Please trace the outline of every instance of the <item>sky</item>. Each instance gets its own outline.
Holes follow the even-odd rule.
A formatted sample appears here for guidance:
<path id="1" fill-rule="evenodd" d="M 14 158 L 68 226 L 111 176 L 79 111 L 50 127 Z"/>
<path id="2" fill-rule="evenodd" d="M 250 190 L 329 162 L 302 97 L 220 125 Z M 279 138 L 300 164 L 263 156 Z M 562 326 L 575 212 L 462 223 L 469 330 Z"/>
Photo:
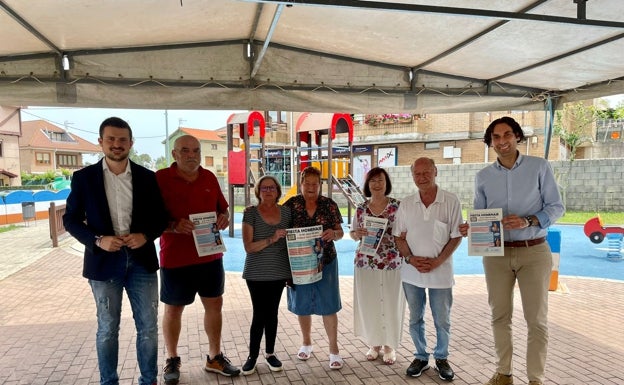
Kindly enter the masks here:
<path id="1" fill-rule="evenodd" d="M 127 121 L 131 126 L 135 140 L 134 147 L 138 154 L 149 154 L 154 161 L 161 156 L 165 156 L 165 147 L 162 143 L 166 136 L 167 129 L 166 120 L 168 121 L 168 132 L 170 136 L 179 126 L 200 129 L 215 130 L 225 126 L 229 116 L 233 113 L 245 111 L 197 110 L 167 110 L 167 120 L 165 116 L 165 110 L 116 109 L 100 108 L 46 107 L 29 107 L 22 110 L 22 120 L 26 121 L 42 119 L 50 122 L 97 145 L 99 126 L 104 119 L 113 116 L 119 117 Z M 613 108 L 624 99 L 624 94 L 605 98 Z"/>
<path id="2" fill-rule="evenodd" d="M 607 100 L 612 108 L 616 107 L 619 103 L 624 102 L 624 94 L 619 94 L 621 95 L 616 95 L 608 97 L 602 98 Z"/>
<path id="3" fill-rule="evenodd" d="M 116 116 L 127 121 L 132 129 L 134 138 L 134 147 L 138 154 L 149 154 L 154 160 L 161 156 L 165 156 L 165 147 L 162 142 L 166 136 L 168 120 L 168 132 L 170 136 L 179 126 L 210 130 L 215 130 L 226 126 L 228 117 L 233 113 L 243 111 L 232 111 L 208 110 L 204 111 L 190 110 L 167 110 L 167 120 L 165 116 L 165 110 L 110 109 L 106 108 L 76 108 L 54 107 L 31 107 L 22 109 L 22 121 L 45 120 L 97 145 L 97 139 L 99 135 L 99 127 L 102 121 L 111 116 Z"/>

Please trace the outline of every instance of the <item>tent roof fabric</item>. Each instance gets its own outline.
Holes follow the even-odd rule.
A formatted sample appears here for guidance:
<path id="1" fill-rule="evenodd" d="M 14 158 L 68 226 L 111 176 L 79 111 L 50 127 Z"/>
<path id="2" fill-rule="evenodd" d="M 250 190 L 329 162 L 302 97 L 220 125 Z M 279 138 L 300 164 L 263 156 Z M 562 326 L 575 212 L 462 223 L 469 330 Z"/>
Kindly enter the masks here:
<path id="1" fill-rule="evenodd" d="M 367 113 L 405 112 L 424 113 L 543 109 L 547 100 L 558 106 L 563 102 L 624 93 L 624 14 L 621 0 L 578 2 L 571 0 L 428 0 L 394 1 L 316 0 L 281 1 L 191 0 L 156 2 L 145 0 L 128 0 L 121 4 L 94 0 L 4 0 L 0 2 L 0 36 L 10 36 L 0 43 L 0 105 L 33 105 L 95 107 L 197 109 L 227 109 Z"/>

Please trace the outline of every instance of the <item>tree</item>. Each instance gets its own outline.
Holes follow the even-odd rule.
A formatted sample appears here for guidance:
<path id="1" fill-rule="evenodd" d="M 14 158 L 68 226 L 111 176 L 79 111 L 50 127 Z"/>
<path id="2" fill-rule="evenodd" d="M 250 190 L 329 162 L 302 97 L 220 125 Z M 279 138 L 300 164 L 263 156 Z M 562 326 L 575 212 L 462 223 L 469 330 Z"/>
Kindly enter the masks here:
<path id="1" fill-rule="evenodd" d="M 32 174 L 21 172 L 21 177 L 22 185 L 25 186 L 41 185 L 45 185 L 54 181 L 56 174 L 54 170 L 49 170 L 42 174 Z"/>
<path id="2" fill-rule="evenodd" d="M 556 115 L 554 127 L 554 133 L 559 136 L 569 150 L 569 161 L 567 170 L 561 170 L 557 178 L 561 193 L 564 206 L 567 206 L 567 189 L 569 185 L 572 163 L 574 161 L 578 147 L 584 143 L 592 141 L 591 131 L 593 123 L 599 118 L 598 109 L 593 105 L 589 105 L 581 101 L 582 102 L 570 103 L 564 104 L 563 110 L 556 111 Z M 605 103 L 599 103 L 606 108 L 609 106 Z"/>
<path id="3" fill-rule="evenodd" d="M 134 148 L 130 149 L 129 157 L 132 161 L 136 163 L 149 169 L 153 169 L 154 165 L 154 163 L 152 160 L 151 156 L 148 154 L 138 154 Z"/>
<path id="4" fill-rule="evenodd" d="M 159 156 L 155 161 L 155 169 L 158 170 L 168 167 L 169 167 L 169 165 L 165 156 Z"/>
<path id="5" fill-rule="evenodd" d="M 138 154 L 135 148 L 133 146 L 130 150 L 128 158 L 134 162 L 149 169 L 158 169 L 156 166 L 156 162 L 152 160 L 151 156 L 148 154 Z M 98 154 L 98 161 L 104 157 L 103 153 Z M 84 164 L 87 165 L 89 164 Z"/>
<path id="6" fill-rule="evenodd" d="M 592 105 L 587 105 L 582 102 L 564 104 L 564 109 L 556 112 L 556 117 L 554 127 L 555 134 L 559 136 L 569 150 L 570 154 L 568 158 L 571 163 L 575 159 L 577 150 L 582 144 L 592 141 L 592 126 L 599 116 L 598 109 Z"/>
<path id="7" fill-rule="evenodd" d="M 603 99 L 599 99 L 599 103 L 597 113 L 599 119 L 612 120 L 624 119 L 624 100 L 619 101 L 615 108 L 611 107 L 610 106 L 607 101 Z"/>
<path id="8" fill-rule="evenodd" d="M 613 117 L 613 119 L 624 119 L 624 100 L 623 100 L 621 101 L 620 101 L 614 110 Z"/>

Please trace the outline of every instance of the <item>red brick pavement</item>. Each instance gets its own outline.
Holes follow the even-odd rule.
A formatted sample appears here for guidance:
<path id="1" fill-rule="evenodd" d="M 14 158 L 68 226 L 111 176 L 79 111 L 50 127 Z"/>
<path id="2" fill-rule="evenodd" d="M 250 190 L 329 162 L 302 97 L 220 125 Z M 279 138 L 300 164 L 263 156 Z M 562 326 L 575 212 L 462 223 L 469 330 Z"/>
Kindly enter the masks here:
<path id="1" fill-rule="evenodd" d="M 7 385 L 24 384 L 97 384 L 99 379 L 95 348 L 96 321 L 93 300 L 86 280 L 81 277 L 82 258 L 66 249 L 59 248 L 0 282 L 0 383 Z M 406 377 L 404 373 L 412 358 L 412 343 L 407 331 L 407 316 L 402 344 L 397 350 L 398 362 L 392 366 L 383 365 L 381 361 L 367 362 L 363 356 L 368 347 L 352 334 L 352 277 L 341 277 L 343 309 L 339 314 L 339 343 L 346 366 L 340 371 L 328 369 L 327 341 L 320 317 L 315 317 L 313 325 L 314 355 L 307 363 L 297 360 L 295 356 L 300 344 L 297 319 L 285 309 L 285 297 L 282 303 L 276 352 L 284 364 L 285 371 L 272 373 L 260 358 L 257 373 L 246 377 L 227 378 L 202 371 L 208 342 L 202 328 L 203 313 L 198 301 L 186 309 L 183 319 L 180 354 L 183 362 L 181 384 L 350 384 L 443 384 L 431 368 L 419 378 Z M 621 360 L 624 354 L 624 282 L 562 277 L 569 290 L 568 294 L 550 293 L 550 320 L 551 342 L 545 384 L 560 385 L 593 384 L 607 385 L 624 384 L 624 371 Z M 478 276 L 458 276 L 455 291 L 450 361 L 456 372 L 455 385 L 482 384 L 494 373 L 493 352 L 484 280 Z M 241 366 L 247 355 L 248 337 L 251 309 L 246 286 L 239 273 L 228 273 L 224 306 L 223 349 L 235 365 Z M 138 376 L 135 356 L 133 323 L 129 305 L 125 302 L 120 338 L 120 366 L 121 384 L 136 384 Z M 514 357 L 516 384 L 527 384 L 524 376 L 525 330 L 517 294 L 517 304 L 514 316 L 516 351 Z M 429 344 L 434 345 L 433 323 L 428 316 L 427 321 Z M 161 337 L 160 362 L 164 361 L 165 354 Z"/>

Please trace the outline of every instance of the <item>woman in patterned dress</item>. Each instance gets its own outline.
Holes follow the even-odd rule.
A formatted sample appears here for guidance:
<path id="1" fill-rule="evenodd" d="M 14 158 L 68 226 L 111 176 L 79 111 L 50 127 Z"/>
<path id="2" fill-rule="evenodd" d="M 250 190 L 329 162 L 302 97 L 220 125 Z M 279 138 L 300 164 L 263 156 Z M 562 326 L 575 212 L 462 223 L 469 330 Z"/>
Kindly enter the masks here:
<path id="1" fill-rule="evenodd" d="M 357 249 L 354 261 L 354 334 L 364 339 L 370 347 L 365 357 L 371 361 L 376 360 L 383 347 L 383 363 L 390 365 L 396 361 L 395 347 L 399 345 L 401 338 L 405 304 L 405 300 L 401 284 L 400 267 L 402 262 L 392 234 L 392 229 L 399 201 L 388 196 L 393 188 L 386 170 L 376 166 L 367 173 L 364 185 L 364 195 L 370 198 L 357 208 L 351 225 L 350 236 L 355 240 L 360 241 L 372 230 L 365 228 L 365 217 L 385 218 L 389 221 L 375 255 L 361 254 Z"/>
<path id="2" fill-rule="evenodd" d="M 309 360 L 313 350 L 311 336 L 312 314 L 321 315 L 329 342 L 329 369 L 341 369 L 344 363 L 340 356 L 337 340 L 337 334 L 338 320 L 337 313 L 341 308 L 341 302 L 339 290 L 337 253 L 335 248 L 334 241 L 342 238 L 344 234 L 341 226 L 342 218 L 337 204 L 331 199 L 320 195 L 321 181 L 321 173 L 316 167 L 306 167 L 301 174 L 301 194 L 291 198 L 283 205 L 291 209 L 293 220 L 293 227 L 304 227 L 322 225 L 323 229 L 322 235 L 323 249 L 321 261 L 322 279 L 317 282 L 289 287 L 287 292 L 288 308 L 291 312 L 297 315 L 302 334 L 303 343 L 297 355 L 298 360 Z"/>

